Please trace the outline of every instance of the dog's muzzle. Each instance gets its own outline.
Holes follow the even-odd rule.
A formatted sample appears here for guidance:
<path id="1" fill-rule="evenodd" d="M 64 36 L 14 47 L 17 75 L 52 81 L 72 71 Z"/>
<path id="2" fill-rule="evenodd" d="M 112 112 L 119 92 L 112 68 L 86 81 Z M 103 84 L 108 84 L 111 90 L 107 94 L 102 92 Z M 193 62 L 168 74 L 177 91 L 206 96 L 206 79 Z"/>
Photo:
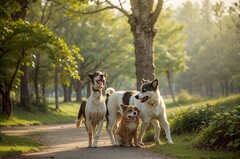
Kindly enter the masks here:
<path id="1" fill-rule="evenodd" d="M 134 97 L 142 102 L 140 103 L 143 103 L 147 101 L 149 97 L 147 96 L 145 96 L 141 97 L 140 93 L 138 94 Z"/>

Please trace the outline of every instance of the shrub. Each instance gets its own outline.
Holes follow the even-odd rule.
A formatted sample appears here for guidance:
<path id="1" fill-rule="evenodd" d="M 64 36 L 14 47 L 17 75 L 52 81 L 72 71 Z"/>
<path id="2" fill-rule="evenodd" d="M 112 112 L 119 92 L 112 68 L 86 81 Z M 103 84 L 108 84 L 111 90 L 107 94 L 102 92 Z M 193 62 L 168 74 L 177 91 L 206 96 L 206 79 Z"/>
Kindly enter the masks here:
<path id="1" fill-rule="evenodd" d="M 224 113 L 220 114 L 220 113 L 213 117 L 213 120 L 210 122 L 209 127 L 200 132 L 197 138 L 193 141 L 194 146 L 199 147 L 197 148 L 214 149 L 212 150 L 219 149 L 223 149 L 231 151 L 236 151 L 240 149 L 240 106 L 237 106 L 237 107 L 228 113 Z"/>
<path id="2" fill-rule="evenodd" d="M 147 130 L 144 134 L 143 138 L 143 142 L 150 142 L 154 141 L 154 129 L 151 129 Z"/>
<path id="3" fill-rule="evenodd" d="M 198 102 L 202 100 L 203 99 L 199 96 L 195 96 L 197 95 L 193 96 L 191 95 L 186 91 L 188 90 L 181 90 L 178 96 L 178 99 L 177 104 L 184 104 Z"/>
<path id="4" fill-rule="evenodd" d="M 169 120 L 171 127 L 171 132 L 177 134 L 189 133 L 198 132 L 204 127 L 207 127 L 211 118 L 216 114 L 216 110 L 212 107 L 214 106 L 202 106 L 195 108 L 197 107 L 187 109 L 179 112 L 172 118 Z"/>

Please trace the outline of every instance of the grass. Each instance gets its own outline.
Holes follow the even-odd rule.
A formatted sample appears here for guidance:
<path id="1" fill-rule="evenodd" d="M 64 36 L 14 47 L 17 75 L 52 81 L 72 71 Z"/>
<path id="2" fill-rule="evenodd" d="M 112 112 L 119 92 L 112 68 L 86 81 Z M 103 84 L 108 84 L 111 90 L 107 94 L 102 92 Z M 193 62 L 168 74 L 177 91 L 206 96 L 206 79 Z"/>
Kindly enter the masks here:
<path id="1" fill-rule="evenodd" d="M 10 136 L 3 134 L 0 133 L 0 156 L 15 155 L 21 154 L 24 153 L 32 152 L 40 150 L 43 146 L 37 142 L 21 137 L 14 136 Z"/>
<path id="2" fill-rule="evenodd" d="M 166 103 L 167 111 L 167 116 L 169 116 L 169 117 L 175 113 L 176 113 L 182 110 L 188 109 L 190 107 L 195 107 L 202 106 L 208 104 L 213 105 L 217 105 L 218 107 L 223 106 L 225 107 L 225 110 L 223 111 L 228 111 L 232 109 L 235 106 L 240 105 L 240 94 L 235 94 L 237 95 L 233 95 L 225 97 L 219 97 L 214 99 L 201 101 L 201 102 L 189 104 L 177 105 L 172 104 L 168 99 Z"/>
<path id="3" fill-rule="evenodd" d="M 13 109 L 13 113 L 12 117 L 9 118 L 3 115 L 0 116 L 0 127 L 7 126 L 26 125 L 34 125 L 49 124 L 60 123 L 75 122 L 79 108 L 80 104 L 76 102 L 73 102 L 69 103 L 60 103 L 60 109 L 56 111 L 53 103 L 49 105 L 49 108 L 47 113 L 38 112 L 36 113 L 30 113 L 25 111 L 18 107 L 14 107 Z"/>
<path id="4" fill-rule="evenodd" d="M 163 143 L 163 144 L 153 146 L 154 151 L 159 153 L 178 158 L 191 159 L 235 159 L 239 158 L 240 153 L 234 153 L 223 151 L 212 151 L 202 150 L 194 148 L 191 146 L 191 142 L 195 135 L 194 135 L 184 134 L 186 135 L 172 136 L 174 143 L 175 144 L 171 145 L 167 144 L 165 140 Z"/>

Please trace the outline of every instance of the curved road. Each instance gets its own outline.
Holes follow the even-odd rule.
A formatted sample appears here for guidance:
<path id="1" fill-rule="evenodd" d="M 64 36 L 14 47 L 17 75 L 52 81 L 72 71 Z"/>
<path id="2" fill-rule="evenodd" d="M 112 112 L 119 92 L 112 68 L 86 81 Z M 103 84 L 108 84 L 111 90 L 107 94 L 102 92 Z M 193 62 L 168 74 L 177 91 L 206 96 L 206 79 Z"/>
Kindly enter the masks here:
<path id="1" fill-rule="evenodd" d="M 144 147 L 140 148 L 128 147 L 112 147 L 110 142 L 110 138 L 105 130 L 102 130 L 100 135 L 99 142 L 99 148 L 87 148 L 88 143 L 88 139 L 85 127 L 77 128 L 76 129 L 75 124 L 62 124 L 58 125 L 34 126 L 28 126 L 8 128 L 3 128 L 2 132 L 7 134 L 16 135 L 27 135 L 37 133 L 43 133 L 40 135 L 31 135 L 34 139 L 39 141 L 48 147 L 39 152 L 37 152 L 26 154 L 20 156 L 6 157 L 8 159 L 52 159 L 50 158 L 57 159 L 123 159 L 121 158 L 128 159 L 172 159 L 169 157 L 163 156 L 163 155 L 152 152 L 150 148 Z"/>

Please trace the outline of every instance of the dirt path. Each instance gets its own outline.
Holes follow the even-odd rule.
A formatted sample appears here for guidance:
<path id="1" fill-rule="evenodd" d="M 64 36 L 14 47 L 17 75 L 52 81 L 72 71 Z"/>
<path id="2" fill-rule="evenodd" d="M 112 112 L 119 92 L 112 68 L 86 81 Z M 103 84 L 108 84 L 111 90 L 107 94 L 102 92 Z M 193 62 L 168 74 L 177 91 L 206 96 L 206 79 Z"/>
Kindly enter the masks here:
<path id="1" fill-rule="evenodd" d="M 121 147 L 112 147 L 110 142 L 110 138 L 105 130 L 102 130 L 99 140 L 99 148 L 87 148 L 88 142 L 86 131 L 84 127 L 77 129 L 74 124 L 63 124 L 59 125 L 37 126 L 29 126 L 9 128 L 4 128 L 2 131 L 3 133 L 15 135 L 27 135 L 37 133 L 43 133 L 40 135 L 35 135 L 34 139 L 38 140 L 49 147 L 41 151 L 28 154 L 20 155 L 22 156 L 7 157 L 7 159 L 48 159 L 52 158 L 57 159 L 114 159 L 122 159 L 120 158 L 129 159 L 135 158 L 138 159 L 171 159 L 168 157 L 166 157 L 160 154 L 153 153 L 150 148 L 144 147 L 140 148 L 136 148 L 130 147 L 131 148 Z"/>

